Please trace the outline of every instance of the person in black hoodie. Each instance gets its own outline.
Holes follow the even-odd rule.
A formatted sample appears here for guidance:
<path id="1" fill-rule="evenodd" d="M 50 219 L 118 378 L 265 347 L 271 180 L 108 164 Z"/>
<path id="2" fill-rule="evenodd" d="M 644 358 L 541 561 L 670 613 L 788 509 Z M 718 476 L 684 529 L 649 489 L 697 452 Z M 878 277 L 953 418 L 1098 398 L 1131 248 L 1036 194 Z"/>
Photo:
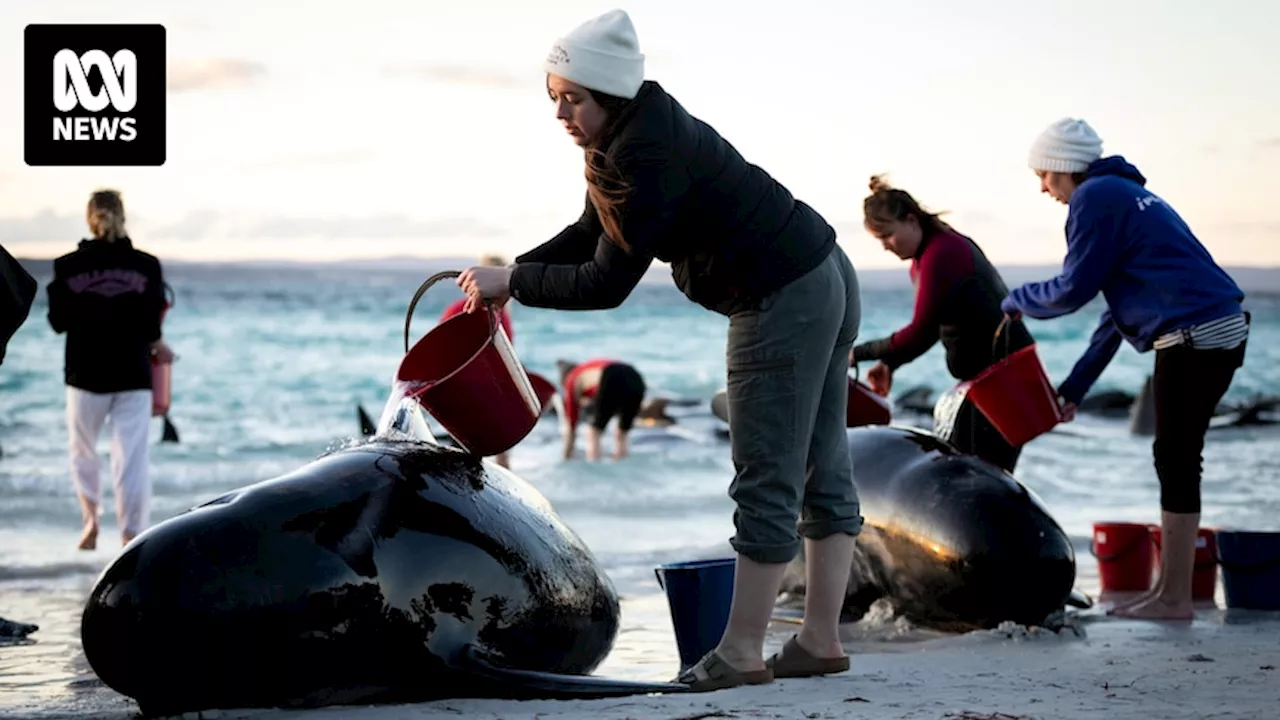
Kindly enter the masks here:
<path id="1" fill-rule="evenodd" d="M 99 458 L 95 447 L 104 422 L 110 417 L 113 432 L 111 457 L 118 524 L 125 544 L 148 526 L 151 490 L 148 474 L 148 433 L 152 408 L 151 362 L 172 362 L 174 355 L 162 339 L 160 325 L 164 299 L 164 283 L 160 262 L 152 255 L 135 248 L 125 229 L 125 211 L 118 191 L 100 190 L 91 195 L 85 216 L 93 239 L 82 240 L 75 251 L 55 259 L 53 278 L 48 286 L 48 320 L 55 333 L 66 333 L 64 379 L 67 386 L 67 420 L 70 437 L 70 470 L 83 513 L 84 531 L 79 547 L 88 550 L 96 548 L 100 510 Z"/>
<path id="2" fill-rule="evenodd" d="M 671 263 L 673 280 L 690 300 L 728 317 L 727 388 L 732 455 L 736 471 L 728 492 L 736 504 L 732 545 L 737 552 L 734 593 L 728 624 L 717 647 L 676 678 L 696 692 L 787 677 L 842 672 L 850 665 L 839 640 L 838 621 L 851 569 L 855 537 L 863 525 L 845 433 L 848 355 L 859 329 L 860 303 L 856 273 L 825 219 L 757 166 L 749 163 L 711 127 L 691 115 L 656 82 L 646 80 L 632 22 L 624 11 L 614 10 L 587 22 L 555 43 L 545 63 L 548 94 L 567 133 L 585 152 L 588 193 L 584 212 L 578 221 L 507 268 L 469 267 L 458 278 L 472 312 L 487 300 L 501 307 L 512 298 L 527 306 L 584 310 L 614 308 L 626 299 L 655 258 Z M 768 661 L 762 659 L 764 638 L 786 565 L 803 544 L 808 574 L 805 620 L 800 633 Z"/>
<path id="3" fill-rule="evenodd" d="M 911 261 L 910 275 L 917 292 L 911 323 L 888 336 L 860 343 L 853 350 L 850 363 L 877 360 L 866 376 L 871 389 L 887 397 L 894 370 L 924 354 L 940 340 L 945 349 L 948 372 L 959 381 L 970 380 L 998 360 L 1035 342 L 1020 319 L 1006 321 L 999 304 L 1009 292 L 1002 278 L 973 240 L 957 232 L 934 213 L 925 211 L 907 191 L 891 187 L 882 176 L 874 176 L 870 184 L 871 193 L 864 201 L 864 224 L 868 232 L 899 258 Z M 963 452 L 975 455 L 1012 473 L 1022 448 L 1011 445 L 967 398 L 949 415 L 942 408 L 946 403 L 939 401 L 940 420 L 934 431 Z"/>
<path id="4" fill-rule="evenodd" d="M 38 289 L 38 281 L 6 250 L 0 245 L 0 275 L 3 279 L 3 293 L 0 293 L 0 364 L 2 364 L 7 351 L 8 343 L 28 317 Z"/>

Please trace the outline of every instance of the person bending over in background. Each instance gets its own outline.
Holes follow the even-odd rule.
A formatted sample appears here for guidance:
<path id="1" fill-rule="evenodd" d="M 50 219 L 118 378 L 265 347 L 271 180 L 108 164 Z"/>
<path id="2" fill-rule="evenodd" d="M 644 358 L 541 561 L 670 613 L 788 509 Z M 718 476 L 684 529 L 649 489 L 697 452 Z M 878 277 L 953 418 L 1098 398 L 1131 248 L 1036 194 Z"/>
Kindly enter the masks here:
<path id="1" fill-rule="evenodd" d="M 1102 157 L 1102 141 L 1086 121 L 1066 117 L 1047 127 L 1033 143 L 1028 162 L 1039 179 L 1041 191 L 1069 207 L 1065 230 L 1067 250 L 1061 274 L 1049 281 L 1025 284 L 1013 290 L 1001 305 L 1004 312 L 1045 319 L 1072 314 L 1102 292 L 1107 304 L 1088 347 L 1059 389 L 1068 419 L 1126 339 L 1139 353 L 1155 349 L 1153 388 L 1156 418 L 1153 456 L 1160 487 L 1162 539 L 1159 581 L 1147 594 L 1112 609 L 1115 615 L 1152 619 L 1189 619 L 1193 616 L 1192 579 L 1201 505 L 1202 452 L 1210 418 L 1244 360 L 1250 317 L 1242 309 L 1243 291 L 1215 261 L 1172 206 L 1146 188 L 1146 178 L 1120 155 Z"/>
<path id="2" fill-rule="evenodd" d="M 563 403 L 565 414 L 562 430 L 564 438 L 564 460 L 573 458 L 576 436 L 576 428 L 583 405 L 590 401 L 592 417 L 588 424 L 586 456 L 588 460 L 597 460 L 601 457 L 600 439 L 610 419 L 616 416 L 614 460 L 621 460 L 628 456 L 628 436 L 641 407 L 646 391 L 646 386 L 640 373 L 631 365 L 613 359 L 597 358 L 576 365 L 564 360 L 557 360 L 564 391 Z"/>
<path id="3" fill-rule="evenodd" d="M 125 210 L 119 193 L 110 189 L 92 193 L 85 215 L 92 238 L 80 241 L 76 250 L 53 261 L 53 277 L 48 286 L 48 320 L 55 333 L 66 333 L 64 374 L 71 475 L 81 506 L 84 528 L 79 547 L 90 551 L 96 547 L 100 509 L 100 461 L 95 447 L 104 423 L 109 417 L 112 427 L 111 463 L 118 525 L 125 544 L 148 526 L 151 495 L 148 436 L 152 407 L 151 361 L 172 362 L 175 357 L 161 337 L 161 313 L 164 307 L 164 282 L 160 262 L 152 255 L 135 248 L 125 229 Z"/>
<path id="4" fill-rule="evenodd" d="M 464 298 L 455 301 L 445 308 L 437 322 L 442 322 L 465 311 L 468 298 Z M 498 318 L 509 340 L 514 344 L 514 333 L 509 308 L 503 307 L 499 309 Z M 504 258 L 495 254 L 487 254 L 480 257 L 480 267 L 502 267 L 507 264 Z M 493 458 L 495 463 L 505 468 L 510 468 L 510 451 L 504 451 Z"/>
<path id="5" fill-rule="evenodd" d="M 581 219 L 507 268 L 470 267 L 458 280 L 471 297 L 470 311 L 487 299 L 502 304 L 512 298 L 527 306 L 585 310 L 617 307 L 628 297 L 656 257 L 671 263 L 673 280 L 692 301 L 728 317 L 727 386 L 735 476 L 728 490 L 735 503 L 735 584 L 729 620 L 718 646 L 676 679 L 696 691 L 848 670 L 837 627 L 852 565 L 854 540 L 863 525 L 846 438 L 848 352 L 858 332 L 860 309 L 856 273 L 826 220 L 756 165 L 750 164 L 710 126 L 692 116 L 656 82 L 644 80 L 644 63 L 629 16 L 619 9 L 588 21 L 555 43 L 545 62 L 547 93 L 568 136 L 584 149 L 589 198 Z M 796 555 L 804 537 L 808 577 L 805 618 L 800 634 L 768 662 L 762 658 L 765 636 L 788 562 Z"/>
<path id="6" fill-rule="evenodd" d="M 864 226 L 888 251 L 911 263 L 909 272 L 916 290 L 912 322 L 889 336 L 855 345 L 849 364 L 877 360 L 866 376 L 870 387 L 887 398 L 895 370 L 924 354 L 940 339 L 945 351 L 948 372 L 959 381 L 969 380 L 996 361 L 1035 342 L 1020 320 L 1005 322 L 999 305 L 1008 292 L 1000 275 L 974 241 L 953 229 L 936 214 L 924 210 L 908 192 L 891 186 L 880 176 L 873 176 L 870 183 L 871 194 L 864 200 Z M 962 401 L 944 438 L 962 452 L 973 454 L 1012 473 L 1022 448 L 1011 446 L 969 399 Z"/>

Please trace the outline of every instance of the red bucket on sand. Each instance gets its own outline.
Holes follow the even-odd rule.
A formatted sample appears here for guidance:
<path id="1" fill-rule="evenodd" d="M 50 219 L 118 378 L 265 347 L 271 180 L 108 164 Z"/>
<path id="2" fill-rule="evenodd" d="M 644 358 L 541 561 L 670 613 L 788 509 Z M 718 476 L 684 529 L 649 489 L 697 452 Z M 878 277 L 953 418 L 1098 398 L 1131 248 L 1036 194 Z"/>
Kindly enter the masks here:
<path id="1" fill-rule="evenodd" d="M 1195 543 L 1195 553 L 1192 586 L 1192 601 L 1213 599 L 1215 593 L 1218 567 L 1216 536 L 1214 529 L 1200 528 Z M 1158 571 L 1161 566 L 1160 558 L 1162 531 L 1160 525 L 1149 525 L 1149 533 L 1154 547 L 1154 566 Z"/>
<path id="2" fill-rule="evenodd" d="M 1062 408 L 1055 389 L 1050 382 L 1033 344 L 1019 350 L 990 366 L 977 376 L 961 385 L 967 385 L 965 395 L 1012 446 L 1020 446 L 1051 429 L 1063 420 Z"/>
<path id="3" fill-rule="evenodd" d="M 1091 550 L 1098 562 L 1101 590 L 1106 591 L 1144 591 L 1150 588 L 1153 565 L 1153 548 L 1147 524 L 1120 522 L 1101 522 L 1094 524 Z"/>
<path id="4" fill-rule="evenodd" d="M 464 450 L 482 457 L 494 456 L 511 449 L 529 433 L 537 422 L 547 398 L 539 396 L 514 351 L 491 305 L 482 312 L 457 314 L 435 326 L 410 349 L 408 344 L 410 322 L 414 308 L 426 289 L 439 280 L 460 275 L 456 270 L 433 275 L 419 288 L 408 309 L 405 327 L 406 353 L 396 373 L 396 382 L 407 387 L 406 395 L 416 400 Z"/>
<path id="5" fill-rule="evenodd" d="M 877 394 L 867 385 L 851 377 L 848 381 L 847 420 L 847 427 L 857 427 L 867 425 L 887 425 L 891 420 L 892 414 L 890 405 L 884 398 Z"/>

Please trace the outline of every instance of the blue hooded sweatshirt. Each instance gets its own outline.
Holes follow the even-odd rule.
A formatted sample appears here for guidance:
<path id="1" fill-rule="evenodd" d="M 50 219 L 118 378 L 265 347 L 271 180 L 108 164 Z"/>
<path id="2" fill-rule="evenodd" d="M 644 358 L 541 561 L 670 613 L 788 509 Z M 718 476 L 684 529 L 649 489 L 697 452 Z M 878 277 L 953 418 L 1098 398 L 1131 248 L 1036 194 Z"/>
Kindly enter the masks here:
<path id="1" fill-rule="evenodd" d="M 1145 188 L 1146 178 L 1120 155 L 1094 160 L 1070 200 L 1066 228 L 1067 253 L 1060 276 L 1045 282 L 1024 284 L 1011 292 L 1000 305 L 1005 312 L 1019 312 L 1032 318 L 1047 319 L 1074 313 L 1101 292 L 1108 303 L 1088 347 L 1058 391 L 1066 401 L 1078 404 L 1113 358 L 1123 337 L 1140 353 L 1150 350 L 1155 339 L 1165 333 L 1241 312 L 1242 290 L 1216 263 L 1175 210 Z"/>

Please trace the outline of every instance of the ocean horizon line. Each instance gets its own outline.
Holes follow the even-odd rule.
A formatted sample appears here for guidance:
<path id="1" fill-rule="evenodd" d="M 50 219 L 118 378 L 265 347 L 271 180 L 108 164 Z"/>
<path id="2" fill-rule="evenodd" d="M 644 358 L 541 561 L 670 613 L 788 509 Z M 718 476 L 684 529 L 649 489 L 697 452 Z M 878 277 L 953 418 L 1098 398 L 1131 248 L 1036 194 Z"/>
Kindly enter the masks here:
<path id="1" fill-rule="evenodd" d="M 440 271 L 470 267 L 477 261 L 473 256 L 432 256 L 403 254 L 361 258 L 309 259 L 281 258 L 219 259 L 165 259 L 164 267 L 192 269 L 294 270 L 298 271 L 347 269 L 352 271 L 426 275 Z M 1264 266 L 1223 265 L 1223 269 L 1231 275 L 1246 293 L 1267 293 L 1280 292 L 1280 265 Z M 912 287 L 906 262 L 897 267 L 877 266 L 856 268 L 861 285 L 869 289 L 891 289 Z M 1014 286 L 1025 282 L 1053 278 L 1061 269 L 1061 265 L 1041 264 L 996 263 L 996 267 L 1008 285 Z M 53 259 L 17 257 L 18 262 L 34 275 L 46 277 L 51 274 Z M 641 280 L 641 284 L 671 282 L 669 265 L 656 261 Z"/>

